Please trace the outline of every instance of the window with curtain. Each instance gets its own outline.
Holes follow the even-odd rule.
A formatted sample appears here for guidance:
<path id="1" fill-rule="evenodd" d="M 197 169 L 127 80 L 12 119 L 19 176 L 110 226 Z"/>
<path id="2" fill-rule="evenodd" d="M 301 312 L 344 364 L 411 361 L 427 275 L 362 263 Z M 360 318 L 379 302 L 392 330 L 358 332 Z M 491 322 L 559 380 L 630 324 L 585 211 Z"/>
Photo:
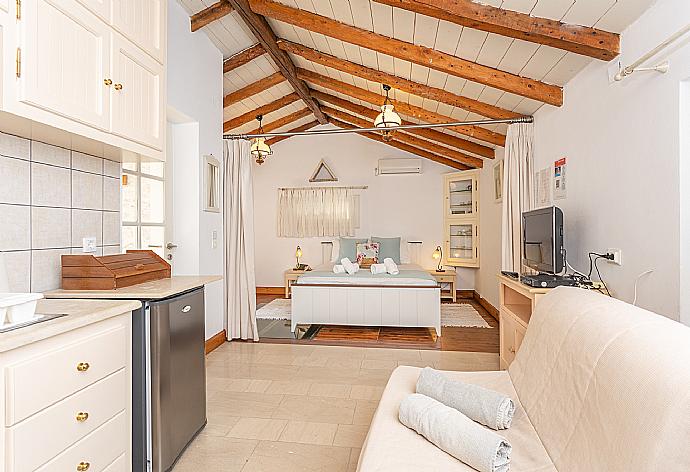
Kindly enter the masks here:
<path id="1" fill-rule="evenodd" d="M 356 212 L 354 208 L 355 200 L 349 188 L 341 187 L 323 187 L 319 188 L 307 188 L 285 189 L 279 190 L 278 237 L 329 237 L 352 236 L 355 224 Z"/>

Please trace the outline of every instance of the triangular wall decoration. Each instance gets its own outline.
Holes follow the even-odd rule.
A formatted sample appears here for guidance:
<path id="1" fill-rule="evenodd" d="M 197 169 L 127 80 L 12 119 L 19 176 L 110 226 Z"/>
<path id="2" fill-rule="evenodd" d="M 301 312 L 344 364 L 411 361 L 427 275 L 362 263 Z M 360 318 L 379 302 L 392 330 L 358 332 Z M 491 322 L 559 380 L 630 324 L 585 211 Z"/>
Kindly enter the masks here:
<path id="1" fill-rule="evenodd" d="M 323 159 L 322 159 L 317 166 L 314 172 L 309 180 L 311 182 L 333 182 L 338 181 L 338 179 L 330 168 Z"/>

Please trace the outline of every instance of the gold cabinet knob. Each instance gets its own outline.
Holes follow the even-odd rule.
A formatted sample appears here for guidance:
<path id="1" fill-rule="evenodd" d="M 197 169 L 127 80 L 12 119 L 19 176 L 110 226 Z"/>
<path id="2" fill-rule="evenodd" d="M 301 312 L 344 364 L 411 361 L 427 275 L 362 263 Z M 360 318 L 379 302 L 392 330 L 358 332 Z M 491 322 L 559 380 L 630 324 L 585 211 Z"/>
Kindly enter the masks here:
<path id="1" fill-rule="evenodd" d="M 81 462 L 77 465 L 76 470 L 79 472 L 83 472 L 88 470 L 90 466 L 90 463 L 88 462 Z"/>
<path id="2" fill-rule="evenodd" d="M 85 362 L 79 362 L 81 363 L 77 364 L 77 371 L 82 372 L 86 372 L 90 367 L 89 363 Z"/>
<path id="3" fill-rule="evenodd" d="M 118 83 L 114 85 L 115 90 L 119 90 L 118 91 L 123 89 L 123 85 L 119 83 Z"/>
<path id="4" fill-rule="evenodd" d="M 515 348 L 511 346 L 509 349 L 509 352 L 513 353 L 517 353 L 516 352 Z"/>
<path id="5" fill-rule="evenodd" d="M 84 422 L 89 418 L 89 414 L 86 412 L 79 412 L 76 416 L 76 421 L 79 422 L 83 423 Z"/>
<path id="6" fill-rule="evenodd" d="M 108 78 L 109 79 L 104 79 L 104 83 L 107 87 L 108 86 L 112 85 L 112 80 Z"/>

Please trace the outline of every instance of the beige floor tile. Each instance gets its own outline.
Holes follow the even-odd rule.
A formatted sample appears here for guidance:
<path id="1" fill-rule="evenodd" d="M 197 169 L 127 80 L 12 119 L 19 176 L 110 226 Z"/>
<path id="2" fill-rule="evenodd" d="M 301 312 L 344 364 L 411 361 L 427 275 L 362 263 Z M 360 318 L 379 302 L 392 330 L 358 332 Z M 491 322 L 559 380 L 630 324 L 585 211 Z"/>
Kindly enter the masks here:
<path id="1" fill-rule="evenodd" d="M 229 432 L 228 437 L 243 439 L 251 439 L 277 441 L 284 429 L 287 424 L 286 420 L 269 419 L 261 418 L 241 418 Z"/>
<path id="2" fill-rule="evenodd" d="M 380 400 L 384 387 L 364 385 L 355 385 L 351 388 L 350 398 L 360 400 L 367 400 L 376 401 Z"/>
<path id="3" fill-rule="evenodd" d="M 351 424 L 353 419 L 356 404 L 356 400 L 335 398 L 285 395 L 284 399 L 271 416 L 275 418 L 293 420 L 301 420 L 308 419 L 314 422 L 346 424 Z"/>
<path id="4" fill-rule="evenodd" d="M 338 424 L 320 423 L 294 420 L 288 422 L 279 439 L 281 441 L 299 443 L 323 445 L 332 445 Z"/>
<path id="5" fill-rule="evenodd" d="M 376 348 L 367 348 L 364 353 L 365 359 L 374 360 L 410 360 L 412 361 L 421 360 L 420 351 L 413 349 L 398 349 Z"/>
<path id="6" fill-rule="evenodd" d="M 338 398 L 348 398 L 352 387 L 346 384 L 338 384 L 320 383 L 316 382 L 311 384 L 308 395 L 313 396 L 318 396 Z"/>
<path id="7" fill-rule="evenodd" d="M 363 359 L 361 366 L 362 369 L 366 369 L 394 370 L 398 365 L 398 360 L 391 360 L 369 359 Z"/>
<path id="8" fill-rule="evenodd" d="M 237 472 L 242 471 L 259 441 L 237 439 L 204 435 L 199 435 L 186 450 L 174 468 L 174 472 L 222 471 L 227 472 Z"/>
<path id="9" fill-rule="evenodd" d="M 346 425 L 340 424 L 337 429 L 333 444 L 336 446 L 361 448 L 370 426 L 364 425 Z"/>
<path id="10" fill-rule="evenodd" d="M 323 367 L 301 367 L 296 378 L 304 381 L 330 383 L 347 384 L 352 384 L 356 381 L 360 374 L 360 369 L 335 369 Z"/>
<path id="11" fill-rule="evenodd" d="M 333 369 L 360 369 L 363 360 L 358 358 L 338 357 L 333 358 L 327 358 L 325 365 L 326 368 Z"/>
<path id="12" fill-rule="evenodd" d="M 207 380 L 207 393 L 214 393 L 218 391 L 241 392 L 245 392 L 264 393 L 271 383 L 271 380 L 243 379 L 211 378 Z"/>
<path id="13" fill-rule="evenodd" d="M 299 356 L 292 354 L 288 353 L 284 354 L 274 354 L 262 354 L 256 357 L 253 362 L 256 364 L 279 365 L 293 365 L 293 360 L 300 359 L 307 356 Z"/>
<path id="14" fill-rule="evenodd" d="M 300 355 L 292 358 L 292 365 L 296 366 L 305 367 L 325 367 L 328 357 L 313 357 L 309 355 L 303 356 Z"/>
<path id="15" fill-rule="evenodd" d="M 433 363 L 432 362 L 422 361 L 411 361 L 408 360 L 404 361 L 397 361 L 398 366 L 408 366 L 419 367 L 421 368 L 429 366 L 433 367 Z"/>
<path id="16" fill-rule="evenodd" d="M 358 464 L 360 453 L 361 455 L 361 448 L 352 448 L 351 450 L 349 462 L 348 467 L 348 472 L 356 472 Z"/>
<path id="17" fill-rule="evenodd" d="M 314 346 L 314 349 L 311 354 L 311 357 L 318 358 L 326 357 L 327 358 L 338 358 L 361 359 L 365 359 L 365 352 L 367 349 L 363 348 L 339 346 Z"/>
<path id="18" fill-rule="evenodd" d="M 354 385 L 361 385 L 384 386 L 386 385 L 389 379 L 393 369 L 389 370 L 383 370 L 379 369 L 375 370 L 367 369 L 360 369 L 356 379 L 351 383 Z"/>
<path id="19" fill-rule="evenodd" d="M 207 376 L 211 378 L 257 379 L 262 380 L 291 380 L 296 379 L 300 368 L 296 366 L 291 366 L 255 364 L 228 364 L 226 365 L 215 365 L 207 367 Z"/>
<path id="20" fill-rule="evenodd" d="M 214 436 L 225 436 L 239 420 L 239 417 L 228 414 L 217 408 L 207 411 L 207 424 L 200 434 L 206 434 Z"/>
<path id="21" fill-rule="evenodd" d="M 242 472 L 322 472 L 346 472 L 349 462 L 350 448 L 302 444 L 296 443 L 261 441 L 255 449 Z"/>
<path id="22" fill-rule="evenodd" d="M 219 410 L 225 414 L 240 417 L 271 418 L 274 413 L 283 399 L 283 395 L 274 395 L 261 393 L 245 392 L 230 392 L 220 391 L 209 396 L 208 403 L 208 407 L 209 415 L 213 415 L 215 410 Z"/>
<path id="23" fill-rule="evenodd" d="M 311 382 L 287 381 L 282 381 L 272 381 L 270 385 L 266 390 L 266 393 L 275 394 L 305 395 L 307 395 L 308 391 L 311 386 Z"/>
<path id="24" fill-rule="evenodd" d="M 353 424 L 360 425 L 364 425 L 369 426 L 376 410 L 378 406 L 378 401 L 357 400 L 356 403 L 355 413 L 353 419 Z"/>

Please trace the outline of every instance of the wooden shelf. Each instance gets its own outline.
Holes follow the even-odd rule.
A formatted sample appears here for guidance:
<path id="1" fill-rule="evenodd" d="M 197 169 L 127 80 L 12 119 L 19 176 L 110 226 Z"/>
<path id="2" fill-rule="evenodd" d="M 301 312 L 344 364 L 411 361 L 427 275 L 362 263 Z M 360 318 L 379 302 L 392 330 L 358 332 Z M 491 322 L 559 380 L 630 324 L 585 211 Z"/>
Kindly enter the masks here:
<path id="1" fill-rule="evenodd" d="M 523 304 L 507 304 L 503 305 L 503 309 L 513 315 L 514 317 L 523 322 L 526 328 L 531 317 L 532 309 L 531 305 Z"/>

